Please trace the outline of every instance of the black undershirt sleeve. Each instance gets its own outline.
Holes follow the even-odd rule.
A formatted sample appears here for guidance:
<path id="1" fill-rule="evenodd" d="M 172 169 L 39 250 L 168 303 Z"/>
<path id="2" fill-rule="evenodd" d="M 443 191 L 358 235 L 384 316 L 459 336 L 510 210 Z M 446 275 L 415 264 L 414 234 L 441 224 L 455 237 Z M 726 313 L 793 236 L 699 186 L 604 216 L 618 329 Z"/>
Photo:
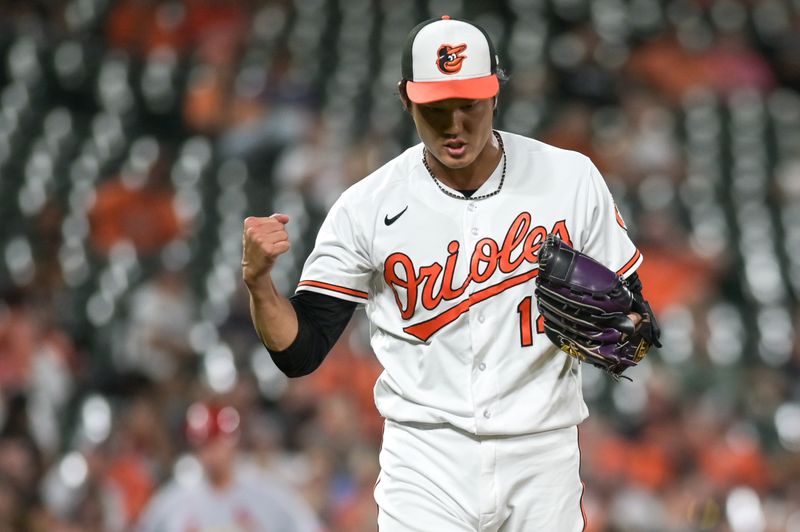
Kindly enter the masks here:
<path id="1" fill-rule="evenodd" d="M 272 359 L 278 368 L 289 377 L 299 377 L 309 374 L 319 367 L 348 324 L 355 310 L 357 303 L 318 293 L 303 290 L 289 298 L 298 317 L 298 335 L 289 347 L 281 351 L 269 350 Z"/>

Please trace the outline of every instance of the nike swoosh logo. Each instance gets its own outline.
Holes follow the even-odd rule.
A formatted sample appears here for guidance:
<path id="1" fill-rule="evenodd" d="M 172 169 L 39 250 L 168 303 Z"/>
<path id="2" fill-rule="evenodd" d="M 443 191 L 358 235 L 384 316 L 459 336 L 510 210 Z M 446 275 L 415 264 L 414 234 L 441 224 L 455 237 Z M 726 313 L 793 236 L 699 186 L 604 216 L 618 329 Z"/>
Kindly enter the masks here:
<path id="1" fill-rule="evenodd" d="M 384 221 L 385 225 L 388 226 L 392 225 L 401 215 L 405 213 L 408 207 L 407 205 L 403 210 L 396 215 L 394 217 L 390 218 L 386 214 Z"/>

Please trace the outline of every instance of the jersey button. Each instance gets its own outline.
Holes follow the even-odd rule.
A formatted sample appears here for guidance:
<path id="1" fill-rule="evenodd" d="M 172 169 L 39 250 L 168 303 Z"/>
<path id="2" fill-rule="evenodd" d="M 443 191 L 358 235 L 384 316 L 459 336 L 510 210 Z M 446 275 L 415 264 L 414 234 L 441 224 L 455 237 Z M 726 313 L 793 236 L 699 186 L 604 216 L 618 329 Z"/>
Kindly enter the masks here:
<path id="1" fill-rule="evenodd" d="M 477 235 L 478 233 L 478 229 L 477 227 L 473 227 L 471 230 L 471 234 L 473 235 Z"/>
<path id="2" fill-rule="evenodd" d="M 491 416 L 491 412 L 490 414 L 489 410 L 485 410 L 483 413 L 484 418 L 489 419 Z"/>
<path id="3" fill-rule="evenodd" d="M 486 368 L 486 367 L 485 363 L 480 363 L 478 367 L 480 371 L 484 371 Z"/>
<path id="4" fill-rule="evenodd" d="M 479 322 L 482 323 L 485 321 L 485 316 L 482 314 L 480 314 L 477 319 L 478 319 Z"/>
<path id="5" fill-rule="evenodd" d="M 477 207 L 475 203 L 470 203 L 468 206 L 468 210 L 470 211 L 474 211 L 478 208 Z"/>

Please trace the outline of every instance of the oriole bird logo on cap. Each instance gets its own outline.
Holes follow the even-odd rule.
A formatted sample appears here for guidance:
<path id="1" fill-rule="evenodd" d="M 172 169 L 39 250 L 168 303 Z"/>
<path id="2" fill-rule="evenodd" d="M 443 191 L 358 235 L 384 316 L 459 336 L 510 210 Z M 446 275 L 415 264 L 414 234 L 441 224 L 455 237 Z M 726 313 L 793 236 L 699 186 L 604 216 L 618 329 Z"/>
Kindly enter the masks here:
<path id="1" fill-rule="evenodd" d="M 445 74 L 453 74 L 457 73 L 461 70 L 462 62 L 467 56 L 459 55 L 467 49 L 466 43 L 453 46 L 448 44 L 443 44 L 438 49 L 437 56 L 438 56 L 436 64 L 439 70 Z"/>

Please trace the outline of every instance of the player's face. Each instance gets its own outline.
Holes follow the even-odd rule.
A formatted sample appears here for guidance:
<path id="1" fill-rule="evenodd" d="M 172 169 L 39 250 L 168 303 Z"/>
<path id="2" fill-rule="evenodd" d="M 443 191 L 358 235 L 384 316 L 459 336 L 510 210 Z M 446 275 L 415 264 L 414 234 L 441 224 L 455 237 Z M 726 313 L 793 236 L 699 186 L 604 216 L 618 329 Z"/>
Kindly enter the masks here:
<path id="1" fill-rule="evenodd" d="M 494 98 L 477 100 L 459 99 L 451 99 L 425 104 L 412 104 L 411 111 L 419 136 L 431 154 L 442 164 L 451 169 L 461 169 L 472 165 L 479 157 L 492 133 Z"/>
<path id="2" fill-rule="evenodd" d="M 220 435 L 202 444 L 197 450 L 197 456 L 204 467 L 208 476 L 214 482 L 220 480 L 226 480 L 230 475 L 237 453 L 239 437 L 237 433 L 233 435 Z"/>

